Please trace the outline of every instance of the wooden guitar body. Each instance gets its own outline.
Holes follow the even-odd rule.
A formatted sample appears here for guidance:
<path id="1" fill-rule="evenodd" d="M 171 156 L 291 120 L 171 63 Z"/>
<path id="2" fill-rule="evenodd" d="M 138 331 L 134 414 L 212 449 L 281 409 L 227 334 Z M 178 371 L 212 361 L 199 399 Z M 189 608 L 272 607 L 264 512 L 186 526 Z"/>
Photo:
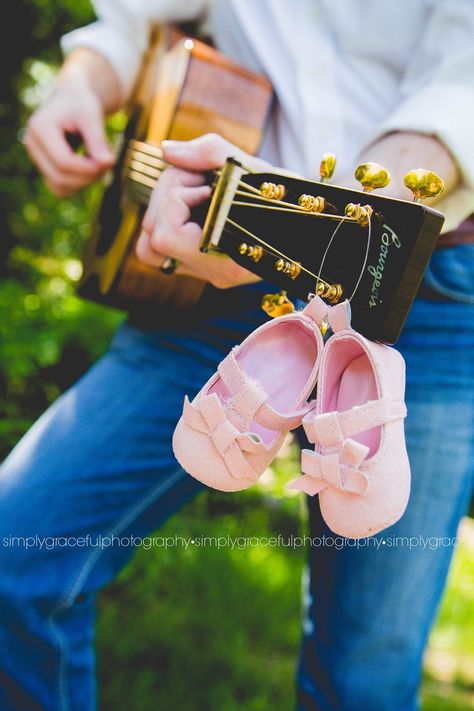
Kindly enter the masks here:
<path id="1" fill-rule="evenodd" d="M 247 152 L 255 155 L 259 147 L 272 100 L 272 87 L 265 78 L 237 65 L 212 48 L 198 41 L 183 37 L 169 28 L 163 28 L 159 38 L 152 44 L 132 107 L 121 150 L 110 185 L 106 190 L 92 236 L 87 242 L 83 258 L 84 271 L 78 290 L 80 295 L 108 305 L 127 309 L 142 302 L 161 304 L 171 302 L 178 307 L 188 307 L 196 302 L 204 289 L 205 282 L 189 277 L 168 275 L 139 261 L 135 255 L 135 246 L 151 189 L 163 167 L 159 145 L 163 139 L 189 140 L 209 132 L 218 133 Z"/>

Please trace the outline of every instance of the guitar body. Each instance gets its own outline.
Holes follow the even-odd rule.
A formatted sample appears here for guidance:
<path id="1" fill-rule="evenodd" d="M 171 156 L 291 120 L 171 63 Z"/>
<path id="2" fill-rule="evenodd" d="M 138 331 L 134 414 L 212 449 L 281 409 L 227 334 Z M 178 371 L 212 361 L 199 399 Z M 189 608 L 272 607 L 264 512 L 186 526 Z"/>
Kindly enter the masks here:
<path id="1" fill-rule="evenodd" d="M 163 167 L 159 145 L 164 139 L 189 140 L 209 132 L 218 133 L 252 155 L 258 150 L 272 101 L 272 87 L 265 78 L 237 65 L 212 48 L 200 42 L 184 37 L 171 28 L 163 28 L 157 40 L 152 44 L 133 103 L 120 154 L 110 184 L 106 190 L 92 237 L 87 241 L 83 259 L 83 276 L 78 289 L 81 296 L 115 307 L 128 309 L 143 302 L 162 304 L 172 302 L 175 306 L 185 308 L 195 304 L 204 289 L 206 282 L 190 277 L 163 274 L 160 270 L 140 262 L 135 255 L 135 246 L 150 193 Z"/>

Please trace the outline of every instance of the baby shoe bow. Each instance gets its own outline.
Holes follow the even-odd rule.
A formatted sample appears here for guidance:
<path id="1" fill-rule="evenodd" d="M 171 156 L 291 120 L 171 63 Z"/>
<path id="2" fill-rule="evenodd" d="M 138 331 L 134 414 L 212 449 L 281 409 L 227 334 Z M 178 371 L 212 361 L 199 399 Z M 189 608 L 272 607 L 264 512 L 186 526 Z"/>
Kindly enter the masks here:
<path id="1" fill-rule="evenodd" d="M 355 538 L 373 535 L 397 521 L 403 513 L 407 504 L 410 488 L 410 469 L 405 442 L 403 422 L 407 412 L 404 400 L 405 378 L 405 366 L 402 356 L 394 349 L 379 343 L 373 343 L 352 329 L 350 323 L 350 306 L 347 301 L 328 309 L 328 319 L 333 334 L 326 342 L 320 366 L 316 407 L 304 417 L 303 424 L 308 440 L 315 445 L 314 451 L 307 449 L 302 450 L 301 476 L 289 484 L 287 488 L 300 490 L 310 495 L 319 494 L 319 507 L 323 518 L 331 530 L 339 535 Z"/>
<path id="2" fill-rule="evenodd" d="M 188 427 L 199 432 L 209 435 L 217 451 L 225 462 L 228 469 L 233 477 L 258 478 L 243 453 L 255 453 L 259 450 L 260 438 L 254 434 L 240 432 L 234 424 L 229 420 L 217 395 L 213 393 L 199 400 L 196 405 L 192 404 L 186 395 L 183 410 L 183 420 Z"/>
<path id="3" fill-rule="evenodd" d="M 176 427 L 173 438 L 173 448 L 177 460 L 186 471 L 204 484 L 223 491 L 237 491 L 252 486 L 272 462 L 280 448 L 288 431 L 300 425 L 303 419 L 314 407 L 314 401 L 310 400 L 316 381 L 323 349 L 323 341 L 320 328 L 322 318 L 327 312 L 327 306 L 316 296 L 303 311 L 279 317 L 259 327 L 229 353 L 219 365 L 216 372 L 191 402 L 186 397 L 182 415 Z"/>
<path id="4" fill-rule="evenodd" d="M 313 496 L 329 486 L 348 493 L 364 495 L 369 484 L 369 477 L 359 468 L 369 452 L 369 447 L 350 439 L 346 439 L 339 451 L 328 454 L 323 454 L 309 450 L 303 450 L 301 462 L 302 475 L 289 484 L 287 488 L 298 490 Z"/>

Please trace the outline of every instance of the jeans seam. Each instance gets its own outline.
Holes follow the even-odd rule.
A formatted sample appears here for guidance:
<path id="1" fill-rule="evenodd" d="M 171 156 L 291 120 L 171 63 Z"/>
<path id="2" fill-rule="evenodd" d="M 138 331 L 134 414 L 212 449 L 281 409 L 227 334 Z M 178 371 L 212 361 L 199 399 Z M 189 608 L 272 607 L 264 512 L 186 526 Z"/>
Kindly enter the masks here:
<path id="1" fill-rule="evenodd" d="M 425 278 L 426 282 L 429 286 L 440 294 L 454 301 L 464 303 L 474 304 L 474 296 L 470 296 L 469 294 L 463 294 L 462 292 L 458 292 L 442 285 L 433 274 L 431 268 L 427 268 L 424 279 Z"/>
<path id="2" fill-rule="evenodd" d="M 67 593 L 51 612 L 48 618 L 48 625 L 59 644 L 59 652 L 60 656 L 59 663 L 58 691 L 61 711 L 70 711 L 71 707 L 66 685 L 65 674 L 68 650 L 68 644 L 55 619 L 56 614 L 68 607 L 81 588 L 97 561 L 104 552 L 102 548 L 95 548 L 85 560 Z M 168 489 L 181 477 L 185 476 L 185 472 L 180 467 L 173 475 L 146 494 L 139 502 L 113 525 L 106 535 L 111 536 L 116 535 L 127 525 L 132 522 L 143 509 L 154 501 L 159 493 Z"/>

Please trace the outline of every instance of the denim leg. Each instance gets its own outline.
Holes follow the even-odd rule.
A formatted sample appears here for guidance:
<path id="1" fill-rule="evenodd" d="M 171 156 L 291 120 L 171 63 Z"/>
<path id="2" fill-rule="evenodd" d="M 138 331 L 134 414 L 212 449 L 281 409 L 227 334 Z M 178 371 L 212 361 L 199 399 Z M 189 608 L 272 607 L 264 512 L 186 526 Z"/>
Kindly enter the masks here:
<path id="1" fill-rule="evenodd" d="M 204 487 L 178 467 L 171 450 L 171 437 L 186 393 L 193 395 L 213 372 L 222 353 L 206 344 L 204 357 L 200 356 L 201 343 L 188 340 L 186 348 L 149 336 L 127 326 L 120 330 L 109 352 L 33 426 L 0 469 L 0 710 L 5 711 L 88 711 L 95 708 L 95 690 L 93 640 L 94 599 L 96 590 L 110 580 L 132 555 L 130 548 L 86 546 L 43 548 L 15 545 L 11 537 L 74 537 L 147 534 Z"/>
<path id="2" fill-rule="evenodd" d="M 417 696 L 423 651 L 440 600 L 454 547 L 441 538 L 455 538 L 461 516 L 466 512 L 472 492 L 474 447 L 474 306 L 468 304 L 420 300 L 415 303 L 398 346 L 407 362 L 407 405 L 406 436 L 412 471 L 412 492 L 407 511 L 399 522 L 377 536 L 360 542 L 366 547 L 349 547 L 346 539 L 333 539 L 332 546 L 312 547 L 309 554 L 310 570 L 307 589 L 302 651 L 298 673 L 298 710 L 304 711 L 413 711 L 418 708 Z M 311 536 L 331 535 L 321 518 L 316 499 L 309 501 Z"/>

